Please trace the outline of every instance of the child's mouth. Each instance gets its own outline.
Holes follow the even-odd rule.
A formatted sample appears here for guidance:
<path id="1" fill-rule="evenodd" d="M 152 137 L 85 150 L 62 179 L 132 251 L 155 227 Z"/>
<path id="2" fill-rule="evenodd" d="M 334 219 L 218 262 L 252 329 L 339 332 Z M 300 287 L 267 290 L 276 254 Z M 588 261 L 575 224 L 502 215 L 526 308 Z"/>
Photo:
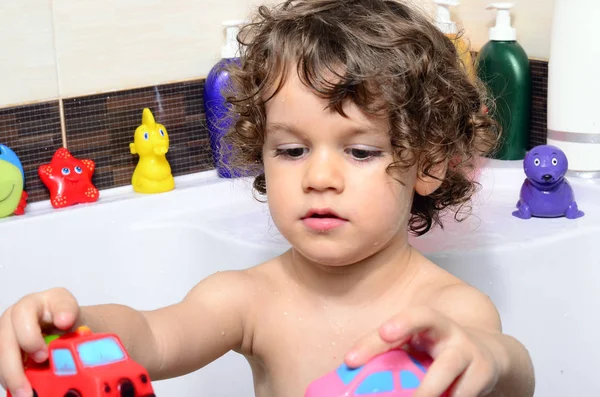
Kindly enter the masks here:
<path id="1" fill-rule="evenodd" d="M 332 214 L 313 214 L 309 217 L 312 218 L 340 218 Z"/>
<path id="2" fill-rule="evenodd" d="M 349 221 L 341 217 L 337 214 L 331 210 L 327 209 L 313 209 L 308 211 L 306 215 L 302 219 L 304 224 L 310 229 L 322 232 L 328 231 L 339 227 L 347 223 Z"/>

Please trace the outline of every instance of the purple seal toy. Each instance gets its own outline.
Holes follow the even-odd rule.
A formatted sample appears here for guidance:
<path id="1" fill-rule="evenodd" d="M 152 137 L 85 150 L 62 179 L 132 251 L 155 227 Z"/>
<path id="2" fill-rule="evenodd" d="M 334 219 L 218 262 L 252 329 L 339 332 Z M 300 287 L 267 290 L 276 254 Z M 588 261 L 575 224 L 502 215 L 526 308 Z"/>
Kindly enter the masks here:
<path id="1" fill-rule="evenodd" d="M 512 213 L 515 217 L 523 219 L 534 217 L 551 218 L 564 216 L 569 219 L 574 219 L 584 216 L 584 212 L 580 211 L 574 198 L 573 190 L 564 176 L 568 168 L 568 161 L 564 152 L 555 146 L 547 145 L 540 145 L 531 149 L 526 155 L 523 164 L 526 178 L 522 185 L 520 193 L 520 199 L 517 204 L 517 210 Z"/>

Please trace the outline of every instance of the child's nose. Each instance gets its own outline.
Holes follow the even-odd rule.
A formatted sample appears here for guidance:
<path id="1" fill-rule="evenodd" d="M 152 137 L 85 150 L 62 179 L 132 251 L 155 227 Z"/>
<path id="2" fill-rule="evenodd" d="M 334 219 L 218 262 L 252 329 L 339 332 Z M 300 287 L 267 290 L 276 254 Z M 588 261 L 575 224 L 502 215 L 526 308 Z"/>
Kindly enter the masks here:
<path id="1" fill-rule="evenodd" d="M 327 151 L 314 152 L 306 163 L 306 169 L 303 181 L 303 187 L 304 191 L 322 191 L 333 190 L 339 192 L 343 191 L 344 187 L 344 180 L 342 159 L 340 159 L 334 154 Z"/>

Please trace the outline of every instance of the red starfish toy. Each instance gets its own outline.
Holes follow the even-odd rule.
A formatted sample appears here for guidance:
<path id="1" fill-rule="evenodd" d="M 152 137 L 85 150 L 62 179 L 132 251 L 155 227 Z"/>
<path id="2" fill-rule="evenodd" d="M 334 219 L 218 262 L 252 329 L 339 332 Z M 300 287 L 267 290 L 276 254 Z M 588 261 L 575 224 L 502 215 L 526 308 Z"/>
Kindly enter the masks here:
<path id="1" fill-rule="evenodd" d="M 95 163 L 91 160 L 80 160 L 72 156 L 70 152 L 64 148 L 60 148 L 55 153 L 50 163 L 41 165 L 38 169 L 38 173 L 42 181 L 50 191 L 51 198 L 51 203 L 54 208 L 60 208 L 82 203 L 96 202 L 99 197 L 99 192 L 94 186 L 91 181 L 92 176 L 95 168 Z"/>

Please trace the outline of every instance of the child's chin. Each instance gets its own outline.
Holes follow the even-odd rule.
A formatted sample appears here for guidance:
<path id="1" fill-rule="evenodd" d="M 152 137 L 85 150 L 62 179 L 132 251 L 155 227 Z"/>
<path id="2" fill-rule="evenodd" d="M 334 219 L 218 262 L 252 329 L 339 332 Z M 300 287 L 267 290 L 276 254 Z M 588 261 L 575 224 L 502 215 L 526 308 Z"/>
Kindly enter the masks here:
<path id="1" fill-rule="evenodd" d="M 348 250 L 342 250 L 339 246 L 335 248 L 326 250 L 324 249 L 315 249 L 311 247 L 307 247 L 302 251 L 302 255 L 312 262 L 316 263 L 323 267 L 339 268 L 357 263 L 357 253 L 353 252 L 348 252 Z"/>

